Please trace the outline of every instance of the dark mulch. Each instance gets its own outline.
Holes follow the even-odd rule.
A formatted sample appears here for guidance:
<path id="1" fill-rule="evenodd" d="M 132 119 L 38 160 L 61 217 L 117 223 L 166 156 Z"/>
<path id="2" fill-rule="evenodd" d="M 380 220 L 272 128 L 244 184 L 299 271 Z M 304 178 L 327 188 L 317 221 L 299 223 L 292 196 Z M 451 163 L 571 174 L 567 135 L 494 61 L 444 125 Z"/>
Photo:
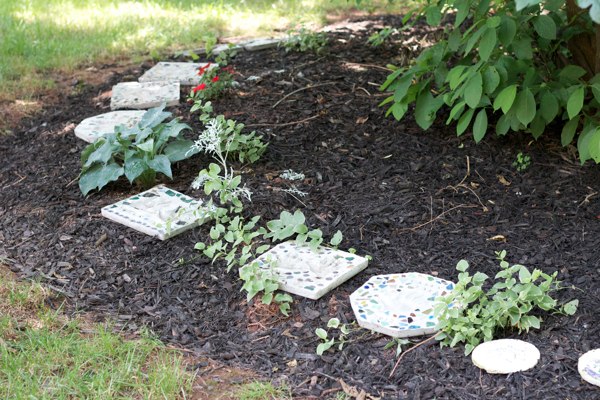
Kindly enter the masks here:
<path id="1" fill-rule="evenodd" d="M 600 171 L 596 165 L 579 166 L 572 151 L 559 148 L 557 132 L 547 132 L 545 139 L 534 143 L 528 136 L 488 137 L 477 147 L 469 136 L 457 138 L 452 128 L 440 123 L 423 133 L 410 117 L 400 123 L 385 118 L 377 86 L 388 74 L 377 66 L 403 62 L 409 47 L 435 35 L 422 27 L 403 33 L 404 42 L 373 49 L 364 44 L 377 25 L 400 24 L 398 17 L 377 17 L 362 23 L 341 23 L 330 35 L 330 53 L 323 55 L 288 53 L 277 49 L 239 55 L 234 62 L 241 83 L 236 92 L 215 102 L 217 110 L 260 130 L 271 143 L 260 163 L 241 169 L 245 183 L 255 192 L 247 213 L 273 218 L 283 210 L 302 209 L 311 225 L 331 234 L 340 228 L 345 237 L 341 246 L 374 256 L 367 270 L 317 301 L 295 298 L 289 320 L 267 308 L 246 303 L 235 273 L 227 274 L 221 264 L 212 265 L 192 249 L 207 234 L 206 227 L 161 242 L 102 218 L 99 208 L 137 192 L 125 182 L 116 183 L 85 199 L 78 190 L 79 154 L 86 144 L 73 135 L 73 126 L 84 118 L 108 111 L 109 98 L 101 95 L 117 82 L 136 79 L 150 63 L 123 74 L 115 73 L 107 82 L 64 97 L 63 103 L 27 120 L 13 136 L 1 137 L 0 214 L 0 251 L 14 261 L 11 267 L 25 277 L 38 277 L 69 299 L 71 310 L 93 311 L 99 318 L 110 317 L 132 331 L 147 325 L 165 341 L 224 362 L 250 367 L 267 377 L 288 379 L 297 396 L 333 397 L 338 377 L 348 384 L 386 398 L 461 399 L 591 399 L 599 397 L 599 389 L 582 381 L 577 372 L 577 357 L 598 345 L 600 309 L 600 204 Z M 576 316 L 545 315 L 542 329 L 520 336 L 539 347 L 543 357 L 537 367 L 527 372 L 498 376 L 481 373 L 459 349 L 446 349 L 428 343 L 407 355 L 393 378 L 387 378 L 396 360 L 392 350 L 383 350 L 389 338 L 360 331 L 343 350 L 317 357 L 315 328 L 324 326 L 330 317 L 354 321 L 348 295 L 371 275 L 409 271 L 426 272 L 455 281 L 457 260 L 468 259 L 474 269 L 494 275 L 498 267 L 493 252 L 506 248 L 510 261 L 558 272 L 565 285 L 579 288 L 558 293 L 562 302 L 577 296 L 581 305 Z M 197 157 L 177 165 L 171 187 L 198 196 L 188 187 L 199 169 L 207 165 L 209 158 Z M 271 177 L 288 168 L 305 173 L 307 178 L 298 188 L 309 193 L 300 201 L 278 190 L 287 185 Z M 511 165 L 520 150 L 532 156 L 531 166 L 520 174 Z M 296 93 L 273 108 L 274 104 L 294 90 L 317 84 L 324 85 Z M 193 123 L 187 103 L 173 111 Z M 506 243 L 489 239 L 496 235 L 505 236 Z M 245 81 L 252 75 L 262 77 L 260 82 Z"/>

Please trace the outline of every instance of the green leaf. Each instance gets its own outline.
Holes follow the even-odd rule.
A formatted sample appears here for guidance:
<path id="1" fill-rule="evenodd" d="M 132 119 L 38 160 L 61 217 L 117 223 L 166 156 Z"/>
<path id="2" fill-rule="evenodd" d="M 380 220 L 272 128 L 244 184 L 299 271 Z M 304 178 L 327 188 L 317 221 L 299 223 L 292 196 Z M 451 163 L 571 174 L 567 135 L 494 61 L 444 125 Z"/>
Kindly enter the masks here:
<path id="1" fill-rule="evenodd" d="M 521 60 L 531 60 L 533 57 L 533 52 L 531 42 L 531 38 L 526 36 L 517 40 L 512 43 L 513 50 L 517 58 Z"/>
<path id="2" fill-rule="evenodd" d="M 561 133 L 561 142 L 562 146 L 566 146 L 571 143 L 575 135 L 577 128 L 579 124 L 579 118 L 575 118 L 567 122 L 564 126 Z"/>
<path id="3" fill-rule="evenodd" d="M 145 152 L 150 153 L 153 151 L 154 147 L 154 139 L 152 138 L 142 143 L 137 145 L 136 147 Z"/>
<path id="4" fill-rule="evenodd" d="M 152 128 L 159 124 L 167 118 L 171 116 L 171 112 L 165 112 L 163 111 L 167 104 L 164 103 L 159 106 L 150 109 L 144 113 L 138 125 L 142 130 L 146 128 Z"/>
<path id="5" fill-rule="evenodd" d="M 555 96 L 550 92 L 546 91 L 541 98 L 540 107 L 540 112 L 545 121 L 549 124 L 558 114 L 559 108 L 559 104 Z"/>
<path id="6" fill-rule="evenodd" d="M 468 109 L 460 118 L 457 125 L 457 136 L 461 135 L 465 132 L 469 125 L 471 121 L 474 114 L 475 109 Z"/>
<path id="7" fill-rule="evenodd" d="M 498 38 L 501 43 L 505 46 L 507 46 L 511 44 L 516 34 L 517 26 L 513 18 L 509 16 L 506 15 L 502 16 L 502 20 L 498 30 Z"/>
<path id="8" fill-rule="evenodd" d="M 494 101 L 493 106 L 494 110 L 502 109 L 504 114 L 508 113 L 513 104 L 516 97 L 517 89 L 517 85 L 513 84 L 503 89 L 496 97 Z"/>
<path id="9" fill-rule="evenodd" d="M 400 103 L 396 102 L 388 111 L 386 114 L 390 115 L 389 114 L 390 111 L 391 112 L 396 120 L 400 121 L 403 117 L 408 109 L 408 104 L 406 103 Z"/>
<path id="10" fill-rule="evenodd" d="M 83 166 L 84 168 L 88 167 L 97 162 L 105 164 L 112 158 L 113 154 L 113 147 L 108 140 L 104 140 L 95 150 L 86 148 L 87 151 L 84 153 L 90 153 L 86 161 Z M 93 146 L 96 146 L 95 142 Z"/>
<path id="11" fill-rule="evenodd" d="M 320 339 L 325 340 L 327 339 L 327 331 L 322 328 L 316 328 L 315 333 Z"/>
<path id="12" fill-rule="evenodd" d="M 531 274 L 526 267 L 522 266 L 521 267 L 519 270 L 519 281 L 522 283 L 530 283 L 531 281 Z"/>
<path id="13" fill-rule="evenodd" d="M 134 156 L 126 159 L 124 163 L 124 172 L 126 176 L 130 183 L 133 183 L 148 167 L 144 159 L 138 156 Z"/>
<path id="14" fill-rule="evenodd" d="M 574 117 L 578 115 L 582 108 L 585 94 L 585 89 L 582 85 L 572 92 L 568 99 L 567 104 L 567 112 L 570 120 L 574 118 Z"/>
<path id="15" fill-rule="evenodd" d="M 516 115 L 518 119 L 522 124 L 526 126 L 532 121 L 536 114 L 536 104 L 534 95 L 528 87 L 525 87 L 517 96 L 515 105 L 516 109 Z"/>
<path id="16" fill-rule="evenodd" d="M 154 170 L 163 174 L 172 179 L 171 163 L 167 156 L 163 155 L 159 155 L 152 159 L 147 162 L 148 166 Z"/>
<path id="17" fill-rule="evenodd" d="M 467 261 L 463 259 L 458 262 L 456 268 L 458 271 L 465 272 L 469 267 L 468 261 Z"/>
<path id="18" fill-rule="evenodd" d="M 170 143 L 165 147 L 163 152 L 165 156 L 167 156 L 171 163 L 183 160 L 188 158 L 196 154 L 201 150 L 193 146 L 194 142 L 186 139 L 176 140 Z"/>
<path id="19" fill-rule="evenodd" d="M 543 15 L 539 15 L 533 19 L 533 25 L 536 32 L 543 38 L 547 39 L 552 40 L 556 39 L 556 34 L 557 30 L 556 25 L 552 17 L 545 15 L 541 14 Z"/>
<path id="20" fill-rule="evenodd" d="M 479 111 L 476 117 L 475 121 L 473 125 L 473 135 L 476 143 L 479 143 L 486 133 L 488 124 L 488 119 L 487 114 L 485 108 L 484 108 Z"/>
<path id="21" fill-rule="evenodd" d="M 414 74 L 412 73 L 407 73 L 401 77 L 395 82 L 393 87 L 394 93 L 393 97 L 395 102 L 401 102 L 407 94 L 408 90 L 411 85 Z"/>
<path id="22" fill-rule="evenodd" d="M 480 102 L 483 90 L 482 76 L 480 72 L 476 72 L 476 73 L 472 75 L 466 83 L 465 88 L 464 99 L 468 106 L 472 108 L 476 108 Z"/>
<path id="23" fill-rule="evenodd" d="M 97 188 L 99 190 L 103 188 L 107 184 L 112 181 L 116 181 L 124 172 L 123 168 L 119 166 L 116 162 L 111 162 L 105 165 L 101 164 L 96 164 L 84 171 L 81 175 L 79 181 L 79 187 L 83 194 L 86 195 L 92 190 Z"/>
<path id="24" fill-rule="evenodd" d="M 341 231 L 339 229 L 334 235 L 330 241 L 330 244 L 335 247 L 337 247 L 341 242 L 343 238 L 343 235 Z"/>
<path id="25" fill-rule="evenodd" d="M 340 324 L 340 320 L 337 318 L 332 318 L 328 321 L 327 326 L 327 328 L 338 328 Z"/>
<path id="26" fill-rule="evenodd" d="M 494 66 L 490 66 L 484 70 L 483 77 L 483 82 L 484 92 L 491 95 L 497 88 L 500 82 L 500 76 L 497 70 Z"/>
<path id="27" fill-rule="evenodd" d="M 576 299 L 575 299 L 563 305 L 562 308 L 563 312 L 567 314 L 568 315 L 573 315 L 576 313 L 579 303 L 580 302 Z"/>
<path id="28" fill-rule="evenodd" d="M 558 76 L 561 81 L 572 82 L 576 81 L 587 74 L 586 70 L 576 65 L 568 65 L 559 72 Z"/>
<path id="29" fill-rule="evenodd" d="M 429 128 L 433 123 L 435 121 L 436 113 L 443 104 L 443 100 L 441 96 L 434 98 L 429 90 L 425 89 L 417 98 L 415 109 L 415 120 L 420 127 L 425 130 Z"/>
<path id="30" fill-rule="evenodd" d="M 496 45 L 497 39 L 496 29 L 489 28 L 483 35 L 479 44 L 479 53 L 481 60 L 486 61 L 490 58 L 490 56 Z"/>
<path id="31" fill-rule="evenodd" d="M 530 6 L 537 5 L 543 1 L 541 0 L 515 0 L 516 6 L 517 11 L 523 10 L 522 9 Z"/>
<path id="32" fill-rule="evenodd" d="M 436 26 L 440 24 L 442 16 L 442 13 L 440 7 L 436 6 L 431 6 L 427 8 L 426 13 L 426 20 L 428 25 L 432 26 Z"/>

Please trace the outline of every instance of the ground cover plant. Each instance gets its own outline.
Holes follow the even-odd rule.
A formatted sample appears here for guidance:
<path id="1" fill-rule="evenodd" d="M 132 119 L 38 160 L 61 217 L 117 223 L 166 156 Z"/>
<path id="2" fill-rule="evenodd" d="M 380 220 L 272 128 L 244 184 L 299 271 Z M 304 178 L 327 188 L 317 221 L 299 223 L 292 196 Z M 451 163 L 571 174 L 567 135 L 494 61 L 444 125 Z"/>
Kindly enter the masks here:
<path id="1" fill-rule="evenodd" d="M 523 137 L 488 138 L 478 146 L 453 134 L 445 125 L 433 123 L 431 135 L 423 136 L 410 113 L 400 124 L 386 119 L 377 104 L 384 97 L 376 90 L 390 72 L 381 67 L 397 56 L 417 52 L 439 33 L 421 23 L 401 29 L 377 49 L 365 44 L 369 36 L 386 26 L 401 26 L 401 16 L 359 18 L 331 27 L 329 52 L 319 55 L 274 49 L 238 55 L 234 61 L 240 86 L 212 102 L 213 114 L 245 125 L 241 133 L 255 131 L 269 144 L 254 164 L 231 157 L 228 168 L 252 194 L 252 202 L 243 202 L 245 216 L 260 216 L 262 221 L 280 220 L 279 226 L 302 225 L 319 228 L 326 239 L 342 230 L 341 248 L 357 248 L 357 253 L 374 255 L 367 269 L 316 302 L 295 296 L 287 319 L 275 305 L 263 305 L 259 296 L 248 304 L 238 276 L 192 248 L 196 243 L 209 240 L 211 223 L 162 243 L 100 217 L 99 208 L 131 195 L 134 190 L 125 180 L 112 182 L 93 197 L 83 198 L 75 183 L 84 144 L 72 134 L 71 124 L 109 109 L 109 98 L 98 96 L 119 81 L 141 75 L 152 63 L 138 65 L 122 73 L 117 71 L 97 86 L 65 94 L 60 108 L 48 106 L 43 113 L 22 122 L 17 135 L 0 138 L 0 148 L 7 151 L 0 169 L 0 252 L 13 260 L 9 265 L 23 276 L 38 276 L 51 290 L 62 292 L 72 306 L 113 317 L 120 328 L 134 332 L 146 325 L 164 341 L 229 366 L 242 365 L 273 381 L 274 389 L 284 381 L 297 397 L 342 398 L 351 396 L 405 398 L 497 398 L 594 399 L 598 391 L 581 380 L 576 371 L 576 356 L 596 346 L 598 334 L 598 231 L 597 176 L 589 164 L 580 168 L 573 153 L 561 151 L 560 143 L 548 137 L 533 143 Z M 359 340 L 350 333 L 341 351 L 334 345 L 320 356 L 314 353 L 321 341 L 315 329 L 326 328 L 331 317 L 339 320 L 338 328 L 327 328 L 327 343 L 355 320 L 347 297 L 371 275 L 413 270 L 457 281 L 456 262 L 467 257 L 479 272 L 494 276 L 498 265 L 490 254 L 506 248 L 514 262 L 540 269 L 548 275 L 557 270 L 564 285 L 582 289 L 555 293 L 561 303 L 576 297 L 580 300 L 577 316 L 547 315 L 541 328 L 519 335 L 516 331 L 505 334 L 532 342 L 542 351 L 542 362 L 531 371 L 499 377 L 482 373 L 463 355 L 463 347 L 441 349 L 431 340 L 405 354 L 392 379 L 388 377 L 396 361 L 399 343 L 365 331 Z M 171 188 L 196 196 L 190 185 L 202 170 L 217 162 L 207 153 L 173 164 Z M 171 109 L 199 134 L 207 128 L 186 103 Z M 526 171 L 515 170 L 518 149 L 532 158 Z M 216 373 L 210 365 L 199 363 L 192 368 L 205 379 Z M 302 212 L 305 221 L 293 217 L 295 209 Z M 44 168 L 31 162 L 32 151 Z M 292 195 L 291 188 L 306 195 Z"/>

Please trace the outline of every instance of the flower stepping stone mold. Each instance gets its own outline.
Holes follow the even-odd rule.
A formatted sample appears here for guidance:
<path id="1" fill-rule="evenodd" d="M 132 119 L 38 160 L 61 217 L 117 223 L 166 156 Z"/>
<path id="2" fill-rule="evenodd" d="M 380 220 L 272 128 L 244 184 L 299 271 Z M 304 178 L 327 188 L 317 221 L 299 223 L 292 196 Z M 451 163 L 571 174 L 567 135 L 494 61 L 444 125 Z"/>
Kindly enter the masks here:
<path id="1" fill-rule="evenodd" d="M 366 268 L 368 263 L 368 259 L 344 251 L 318 246 L 315 252 L 308 244 L 299 244 L 294 241 L 289 241 L 277 245 L 262 255 L 256 260 L 261 268 L 267 269 L 271 265 L 278 278 L 279 288 L 290 293 L 316 300 Z"/>
<path id="2" fill-rule="evenodd" d="M 141 232 L 156 237 L 161 240 L 165 240 L 201 224 L 208 219 L 208 214 L 201 201 L 192 198 L 162 185 L 158 186 L 126 199 L 102 208 L 102 216 Z"/>
<path id="3" fill-rule="evenodd" d="M 112 110 L 123 109 L 145 109 L 158 106 L 165 102 L 167 106 L 178 105 L 180 96 L 180 86 L 179 82 L 124 82 L 113 86 L 112 91 L 111 104 L 110 106 Z"/>
<path id="4" fill-rule="evenodd" d="M 479 344 L 472 352 L 472 362 L 478 367 L 491 374 L 508 374 L 527 370 L 532 368 L 536 365 L 540 358 L 540 352 L 534 345 L 524 341 L 515 339 L 502 339 L 498 340 L 494 340 Z"/>
<path id="5" fill-rule="evenodd" d="M 578 361 L 578 370 L 582 378 L 586 381 L 596 386 L 600 386 L 600 349 L 596 349 L 589 351 L 581 356 Z"/>
<path id="6" fill-rule="evenodd" d="M 127 128 L 130 128 L 137 124 L 142 118 L 145 112 L 146 111 L 129 110 L 124 111 L 115 111 L 84 119 L 75 129 L 75 135 L 87 142 L 92 143 L 102 136 L 113 133 L 116 126 L 123 125 Z"/>
<path id="7" fill-rule="evenodd" d="M 454 289 L 455 283 L 429 275 L 415 272 L 373 276 L 350 296 L 351 305 L 360 326 L 380 333 L 399 338 L 430 334 L 436 331 L 437 320 L 434 315 L 433 308 L 436 298 L 447 294 Z"/>
<path id="8" fill-rule="evenodd" d="M 201 78 L 198 74 L 198 70 L 202 67 L 206 66 L 208 63 L 169 62 L 158 62 L 156 65 L 147 71 L 139 78 L 139 82 L 156 82 L 173 81 L 178 82 L 182 85 L 199 85 Z M 208 68 L 209 70 L 218 66 L 215 64 L 211 64 Z"/>

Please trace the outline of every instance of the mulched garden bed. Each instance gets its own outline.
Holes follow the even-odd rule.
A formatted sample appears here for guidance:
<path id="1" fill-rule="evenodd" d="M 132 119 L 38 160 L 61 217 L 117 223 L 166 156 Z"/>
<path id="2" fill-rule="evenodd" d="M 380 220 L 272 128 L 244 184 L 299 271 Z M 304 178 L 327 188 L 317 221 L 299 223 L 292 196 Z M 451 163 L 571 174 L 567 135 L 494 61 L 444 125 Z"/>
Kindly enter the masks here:
<path id="1" fill-rule="evenodd" d="M 13 136 L 0 137 L 0 254 L 13 260 L 10 267 L 24 277 L 38 277 L 68 299 L 69 309 L 89 311 L 134 331 L 148 325 L 162 340 L 221 362 L 249 367 L 269 378 L 287 381 L 298 398 L 332 398 L 342 382 L 377 397 L 419 399 L 597 399 L 600 389 L 582 381 L 577 371 L 577 357 L 598 345 L 600 334 L 600 169 L 595 165 L 579 166 L 573 150 L 559 147 L 559 130 L 534 143 L 528 135 L 497 138 L 491 132 L 479 146 L 469 137 L 455 137 L 454 128 L 439 123 L 423 133 L 410 116 L 400 123 L 386 117 L 377 104 L 385 98 L 376 87 L 388 76 L 382 65 L 403 63 L 410 52 L 437 34 L 421 25 L 402 33 L 403 42 L 370 48 L 365 38 L 385 25 L 401 26 L 399 17 L 385 16 L 340 23 L 329 33 L 330 45 L 328 54 L 286 53 L 282 48 L 238 55 L 233 62 L 240 85 L 232 93 L 214 102 L 216 111 L 260 131 L 271 144 L 261 160 L 253 166 L 237 166 L 254 194 L 246 209 L 248 215 L 260 215 L 268 221 L 284 210 L 302 209 L 310 225 L 332 235 L 338 228 L 345 235 L 341 246 L 374 257 L 366 270 L 317 301 L 295 298 L 290 319 L 263 305 L 246 303 L 236 272 L 227 273 L 221 264 L 212 265 L 192 248 L 208 234 L 206 226 L 162 242 L 102 218 L 100 208 L 139 191 L 122 180 L 84 199 L 77 186 L 80 153 L 86 144 L 74 136 L 72 128 L 84 118 L 109 111 L 111 85 L 137 79 L 152 63 L 147 63 L 124 73 L 115 73 L 101 86 L 85 86 L 22 124 Z M 372 275 L 411 271 L 435 274 L 443 279 L 456 280 L 455 264 L 467 258 L 473 268 L 493 276 L 498 269 L 493 251 L 508 250 L 508 261 L 558 272 L 564 285 L 577 287 L 559 292 L 560 301 L 578 298 L 581 304 L 575 316 L 545 315 L 542 328 L 520 336 L 508 331 L 505 337 L 519 337 L 536 345 L 543 355 L 535 369 L 510 375 L 488 375 L 473 365 L 461 347 L 447 349 L 430 342 L 406 355 L 392 378 L 387 378 L 396 360 L 394 350 L 383 350 L 389 338 L 363 330 L 354 334 L 343 350 L 317 356 L 315 328 L 324 327 L 331 316 L 350 323 L 354 318 L 347 296 Z M 193 178 L 211 159 L 199 155 L 174 167 L 175 180 L 166 185 L 193 196 L 202 196 L 189 188 Z M 276 177 L 287 168 L 307 175 L 297 187 L 309 195 L 298 199 L 281 191 L 289 185 Z M 532 157 L 531 167 L 520 173 L 511 165 L 520 150 Z M 184 101 L 173 112 L 200 129 Z M 260 81 L 245 80 L 251 76 L 261 77 Z"/>

